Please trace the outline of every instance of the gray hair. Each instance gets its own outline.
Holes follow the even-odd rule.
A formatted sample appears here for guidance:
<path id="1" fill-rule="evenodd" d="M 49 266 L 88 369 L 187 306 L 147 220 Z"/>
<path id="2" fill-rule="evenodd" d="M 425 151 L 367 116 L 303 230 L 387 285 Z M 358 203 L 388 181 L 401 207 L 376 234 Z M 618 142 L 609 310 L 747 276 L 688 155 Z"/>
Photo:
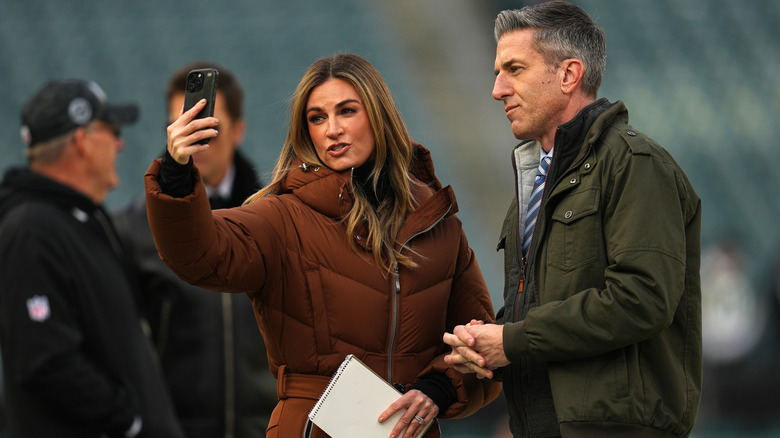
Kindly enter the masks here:
<path id="1" fill-rule="evenodd" d="M 524 7 L 517 10 L 505 10 L 499 13 L 495 20 L 494 35 L 497 42 L 505 33 L 525 29 L 535 29 L 534 47 L 552 67 L 558 67 L 563 60 L 574 58 L 581 60 L 585 67 L 583 79 L 583 91 L 595 98 L 601 84 L 606 66 L 606 40 L 603 29 L 580 7 L 563 1 L 551 1 L 546 3 Z"/>
<path id="2" fill-rule="evenodd" d="M 44 166 L 53 164 L 61 159 L 65 149 L 73 138 L 75 130 L 70 132 L 34 145 L 25 149 L 25 156 L 30 164 L 40 165 Z"/>

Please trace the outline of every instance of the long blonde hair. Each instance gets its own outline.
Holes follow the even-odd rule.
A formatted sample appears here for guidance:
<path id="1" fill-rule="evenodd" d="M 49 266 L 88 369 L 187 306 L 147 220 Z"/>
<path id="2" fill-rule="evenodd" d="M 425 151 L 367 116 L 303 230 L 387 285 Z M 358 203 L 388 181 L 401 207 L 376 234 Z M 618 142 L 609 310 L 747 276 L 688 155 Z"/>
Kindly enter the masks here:
<path id="1" fill-rule="evenodd" d="M 415 207 L 411 189 L 409 170 L 413 155 L 413 146 L 410 136 L 385 82 L 375 67 L 362 57 L 352 54 L 340 54 L 320 59 L 310 66 L 298 84 L 291 101 L 289 130 L 278 161 L 275 166 L 271 183 L 250 197 L 245 203 L 251 203 L 269 194 L 278 194 L 282 183 L 297 158 L 307 164 L 322 165 L 311 139 L 305 117 L 306 106 L 312 89 L 332 78 L 344 80 L 353 86 L 362 100 L 367 111 L 375 142 L 375 161 L 368 178 L 375 193 L 382 177 L 390 188 L 383 196 L 379 194 L 379 205 L 375 210 L 362 190 L 354 190 L 355 203 L 344 219 L 347 229 L 347 242 L 355 252 L 359 251 L 354 238 L 360 224 L 365 223 L 368 230 L 367 239 L 377 265 L 388 273 L 399 264 L 412 267 L 416 265 L 409 256 L 402 254 L 403 247 L 395 248 L 396 238 L 406 216 Z"/>

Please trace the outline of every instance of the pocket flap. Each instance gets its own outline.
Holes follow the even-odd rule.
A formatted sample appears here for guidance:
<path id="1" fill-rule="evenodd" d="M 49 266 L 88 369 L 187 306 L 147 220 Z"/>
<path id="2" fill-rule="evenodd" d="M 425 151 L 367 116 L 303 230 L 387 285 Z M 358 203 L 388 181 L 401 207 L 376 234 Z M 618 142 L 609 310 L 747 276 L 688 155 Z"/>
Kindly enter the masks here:
<path id="1" fill-rule="evenodd" d="M 567 224 L 589 215 L 593 214 L 598 211 L 599 191 L 596 187 L 569 194 L 557 205 L 551 219 L 562 223 Z"/>

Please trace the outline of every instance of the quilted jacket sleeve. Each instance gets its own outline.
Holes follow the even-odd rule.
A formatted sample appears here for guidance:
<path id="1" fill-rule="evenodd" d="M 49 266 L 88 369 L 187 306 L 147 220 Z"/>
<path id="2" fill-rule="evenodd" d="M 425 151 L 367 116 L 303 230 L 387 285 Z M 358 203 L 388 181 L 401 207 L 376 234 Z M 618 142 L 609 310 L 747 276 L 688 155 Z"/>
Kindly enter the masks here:
<path id="1" fill-rule="evenodd" d="M 491 323 L 495 320 L 490 296 L 473 250 L 469 247 L 465 234 L 461 231 L 461 239 L 460 249 L 450 301 L 448 304 L 447 331 L 451 332 L 456 325 L 468 323 L 472 319 L 482 320 L 486 323 Z M 438 415 L 442 418 L 461 418 L 471 415 L 497 398 L 501 390 L 500 383 L 486 380 L 477 379 L 474 374 L 462 374 L 444 362 L 444 354 L 440 354 L 419 375 L 424 375 L 430 372 L 438 372 L 447 374 L 456 390 L 458 400 L 454 403 L 444 412 Z"/>
<path id="2" fill-rule="evenodd" d="M 159 183 L 160 159 L 152 163 L 145 176 L 145 187 L 148 219 L 159 254 L 168 266 L 182 279 L 194 285 L 217 291 L 242 293 L 258 291 L 266 280 L 266 268 L 270 258 L 280 254 L 280 241 L 273 224 L 280 221 L 277 208 L 269 203 L 257 202 L 250 205 L 212 212 L 204 186 L 196 168 L 194 192 L 182 198 L 175 198 L 162 193 Z"/>

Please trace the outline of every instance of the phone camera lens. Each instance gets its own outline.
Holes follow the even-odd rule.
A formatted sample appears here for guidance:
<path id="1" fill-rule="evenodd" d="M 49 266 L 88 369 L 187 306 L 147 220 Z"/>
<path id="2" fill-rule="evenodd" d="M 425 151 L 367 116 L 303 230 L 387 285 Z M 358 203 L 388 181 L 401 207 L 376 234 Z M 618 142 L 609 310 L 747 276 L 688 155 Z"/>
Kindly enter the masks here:
<path id="1" fill-rule="evenodd" d="M 198 72 L 199 73 L 192 73 L 188 76 L 187 83 L 187 92 L 196 92 L 202 89 L 203 85 L 203 77 L 202 73 Z"/>

